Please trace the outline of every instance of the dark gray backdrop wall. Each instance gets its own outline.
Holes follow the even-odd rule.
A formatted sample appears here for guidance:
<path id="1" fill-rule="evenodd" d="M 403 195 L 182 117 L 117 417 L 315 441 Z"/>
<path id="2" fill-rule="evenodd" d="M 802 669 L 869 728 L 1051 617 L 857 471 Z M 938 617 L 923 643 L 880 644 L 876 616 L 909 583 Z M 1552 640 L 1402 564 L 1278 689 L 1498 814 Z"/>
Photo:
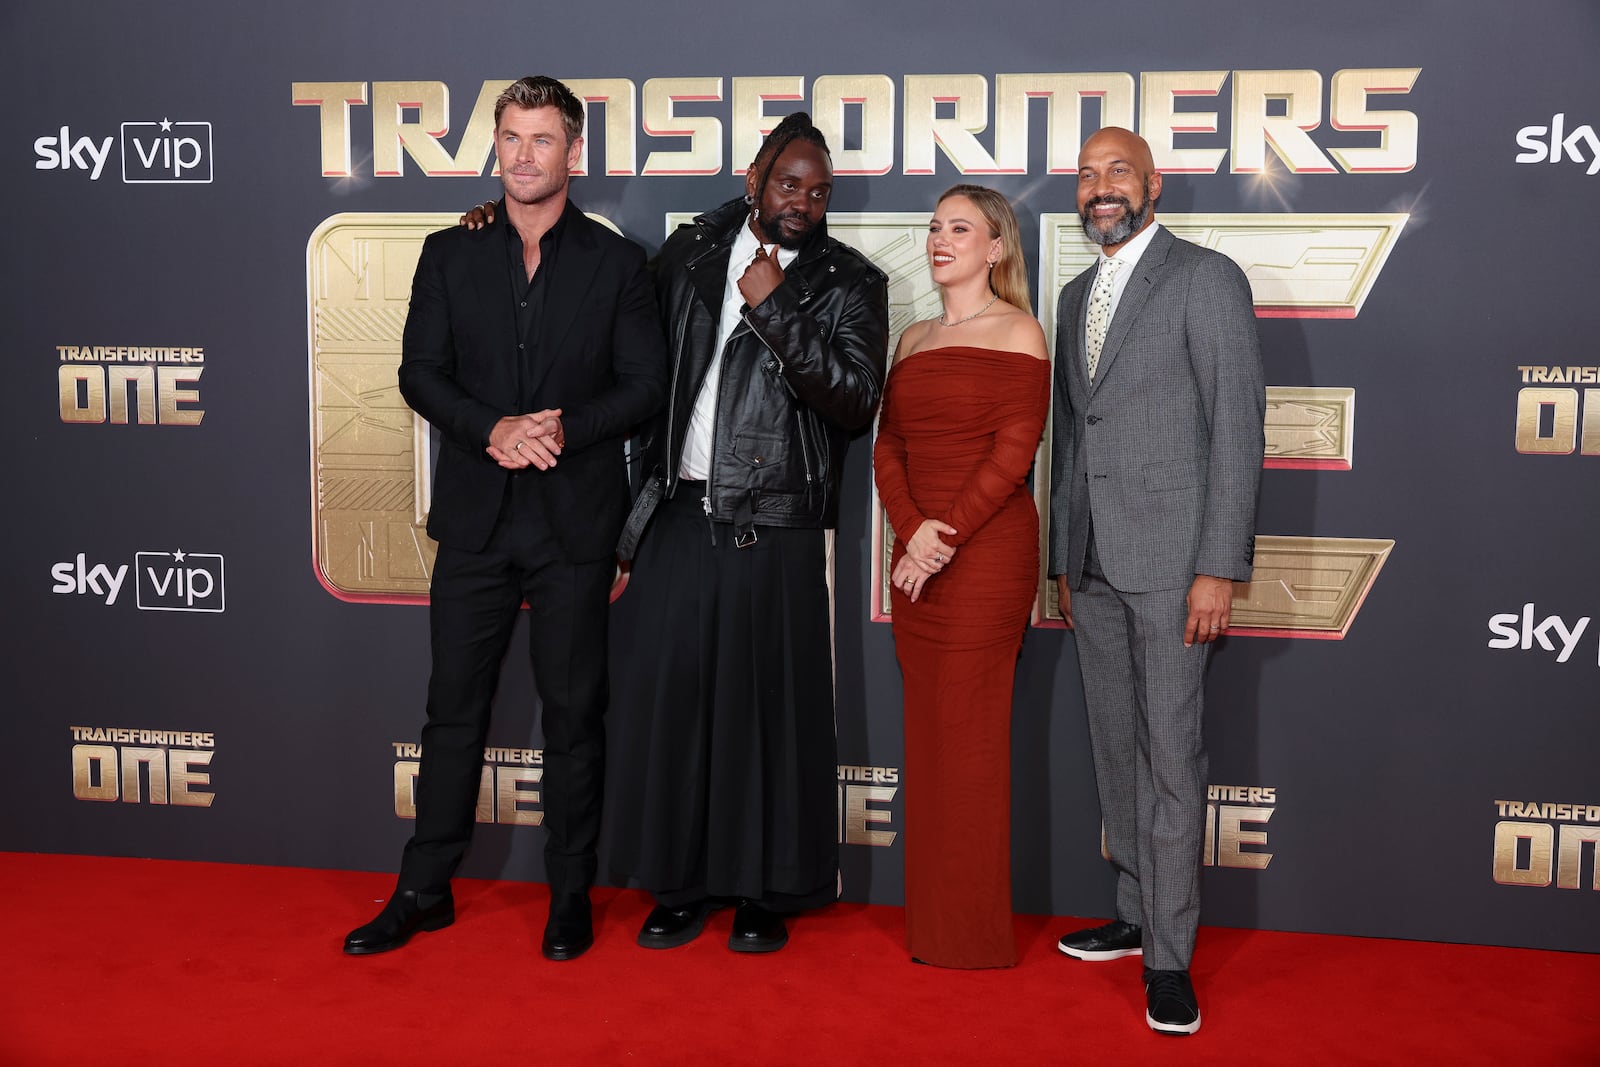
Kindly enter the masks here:
<path id="1" fill-rule="evenodd" d="M 426 447 L 382 366 L 409 279 L 407 242 L 499 189 L 474 111 L 481 89 L 536 71 L 582 82 L 591 96 L 588 164 L 573 198 L 652 249 L 674 215 L 707 209 L 740 192 L 754 126 L 805 105 L 836 130 L 835 226 L 894 274 L 897 326 L 929 311 L 916 233 L 940 190 L 961 179 L 991 183 L 1016 201 L 1046 321 L 1056 288 L 1087 261 L 1071 235 L 1077 139 L 1107 116 L 1127 115 L 1164 153 L 1164 222 L 1245 262 L 1255 287 L 1272 407 L 1259 525 L 1266 563 L 1237 608 L 1257 636 L 1230 636 L 1214 660 L 1207 731 L 1213 788 L 1204 921 L 1232 925 L 1600 950 L 1600 813 L 1595 470 L 1600 470 L 1600 404 L 1591 239 L 1600 229 L 1600 108 L 1592 77 L 1600 20 L 1589 2 L 1234 5 L 1226 19 L 1196 5 L 1124 3 L 1105 21 L 1057 4 L 811 4 L 798 19 L 711 0 L 686 17 L 654 6 L 537 12 L 526 4 L 287 3 L 248 13 L 168 0 L 129 8 L 22 0 L 0 12 L 0 48 L 17 97 L 0 118 L 13 229 L 0 313 L 15 373 L 3 399 L 13 490 L 3 569 L 14 634 L 4 661 L 0 848 L 377 869 L 397 864 L 427 669 L 424 544 L 409 541 L 426 494 Z M 1014 721 L 1013 886 L 1019 911 L 1097 915 L 1111 911 L 1073 643 L 1044 605 L 1020 660 Z M 842 860 L 848 899 L 899 901 L 900 687 L 888 624 L 874 620 L 874 525 L 867 439 L 851 450 L 836 567 Z M 536 705 L 526 664 L 514 655 L 505 670 L 470 876 L 540 879 Z"/>

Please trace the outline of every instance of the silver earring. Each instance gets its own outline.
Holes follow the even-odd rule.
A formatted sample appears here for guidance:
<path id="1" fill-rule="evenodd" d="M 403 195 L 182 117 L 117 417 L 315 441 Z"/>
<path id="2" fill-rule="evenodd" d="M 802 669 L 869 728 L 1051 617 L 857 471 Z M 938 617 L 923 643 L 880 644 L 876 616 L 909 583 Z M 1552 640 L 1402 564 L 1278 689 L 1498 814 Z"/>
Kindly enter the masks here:
<path id="1" fill-rule="evenodd" d="M 752 212 L 752 218 L 755 220 L 759 220 L 760 212 L 759 207 L 755 207 Z"/>

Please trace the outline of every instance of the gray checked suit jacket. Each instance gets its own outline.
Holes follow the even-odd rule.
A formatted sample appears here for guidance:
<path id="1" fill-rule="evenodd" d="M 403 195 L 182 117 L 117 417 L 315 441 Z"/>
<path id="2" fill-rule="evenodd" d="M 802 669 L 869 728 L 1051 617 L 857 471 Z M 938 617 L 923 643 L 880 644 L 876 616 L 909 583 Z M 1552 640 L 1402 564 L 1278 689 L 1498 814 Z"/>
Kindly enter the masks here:
<path id="1" fill-rule="evenodd" d="M 1081 583 L 1091 519 L 1100 564 L 1113 587 L 1131 593 L 1187 587 L 1197 574 L 1247 581 L 1252 573 L 1256 500 L 1264 449 L 1264 384 L 1251 295 L 1244 273 L 1227 257 L 1177 238 L 1160 228 L 1127 281 L 1107 335 L 1092 386 L 1088 380 L 1083 343 L 1086 306 L 1096 270 L 1092 267 L 1063 288 L 1058 301 L 1055 359 L 1049 575 L 1065 574 L 1075 590 Z"/>

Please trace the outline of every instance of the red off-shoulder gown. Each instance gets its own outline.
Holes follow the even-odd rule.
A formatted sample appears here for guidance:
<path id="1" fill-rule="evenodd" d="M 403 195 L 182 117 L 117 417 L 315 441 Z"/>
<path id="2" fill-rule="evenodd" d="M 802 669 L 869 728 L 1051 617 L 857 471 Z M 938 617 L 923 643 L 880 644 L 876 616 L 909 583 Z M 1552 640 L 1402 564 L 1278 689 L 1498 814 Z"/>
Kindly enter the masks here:
<path id="1" fill-rule="evenodd" d="M 959 532 L 943 539 L 959 548 L 942 572 L 928 580 L 916 604 L 899 587 L 891 591 L 892 622 L 904 691 L 904 847 L 907 942 L 912 956 L 930 964 L 969 968 L 1008 966 L 1016 963 L 1010 891 L 1010 724 L 1014 673 L 1024 631 L 1038 587 L 1038 516 L 1026 480 L 1044 425 L 1050 398 L 1050 363 L 1024 353 L 947 346 L 918 352 L 897 362 L 888 379 L 874 454 L 876 485 L 896 536 L 893 561 L 904 555 L 904 541 L 929 517 L 947 522 Z"/>

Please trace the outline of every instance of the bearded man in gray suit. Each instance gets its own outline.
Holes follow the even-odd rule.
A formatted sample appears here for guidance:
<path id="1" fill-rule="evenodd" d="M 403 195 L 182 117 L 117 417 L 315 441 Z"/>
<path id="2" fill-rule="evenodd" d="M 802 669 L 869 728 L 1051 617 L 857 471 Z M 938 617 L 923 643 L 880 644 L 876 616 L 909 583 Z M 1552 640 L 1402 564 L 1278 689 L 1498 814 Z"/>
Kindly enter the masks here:
<path id="1" fill-rule="evenodd" d="M 1060 951 L 1080 959 L 1103 960 L 1143 954 L 1148 1026 L 1157 1032 L 1181 1035 L 1198 1031 L 1201 1016 L 1188 972 L 1199 915 L 1199 880 L 1208 764 L 1202 737 L 1203 679 L 1212 645 L 1228 627 L 1233 582 L 1251 578 L 1256 498 L 1264 450 L 1264 385 L 1250 289 L 1242 271 L 1227 257 L 1176 238 L 1153 220 L 1163 183 L 1146 142 L 1128 130 L 1107 127 L 1088 139 L 1080 153 L 1077 203 L 1086 233 L 1103 250 L 1096 264 L 1061 290 L 1057 313 L 1049 572 L 1056 578 L 1062 613 L 1077 642 L 1108 856 L 1118 877 L 1116 921 L 1062 937 Z"/>

